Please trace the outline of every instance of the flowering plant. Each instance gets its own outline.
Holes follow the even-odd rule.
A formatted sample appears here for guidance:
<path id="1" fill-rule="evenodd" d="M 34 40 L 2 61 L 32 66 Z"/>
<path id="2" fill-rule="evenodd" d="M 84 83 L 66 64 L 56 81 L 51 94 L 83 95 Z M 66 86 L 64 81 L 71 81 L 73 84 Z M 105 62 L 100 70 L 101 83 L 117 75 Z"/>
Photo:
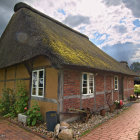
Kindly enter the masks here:
<path id="1" fill-rule="evenodd" d="M 136 98 L 136 96 L 132 94 L 131 96 L 130 94 L 130 98 Z"/>
<path id="2" fill-rule="evenodd" d="M 25 107 L 24 109 L 26 112 L 27 108 L 27 107 Z"/>
<path id="3" fill-rule="evenodd" d="M 119 105 L 120 103 L 117 99 L 114 103 L 115 105 Z"/>

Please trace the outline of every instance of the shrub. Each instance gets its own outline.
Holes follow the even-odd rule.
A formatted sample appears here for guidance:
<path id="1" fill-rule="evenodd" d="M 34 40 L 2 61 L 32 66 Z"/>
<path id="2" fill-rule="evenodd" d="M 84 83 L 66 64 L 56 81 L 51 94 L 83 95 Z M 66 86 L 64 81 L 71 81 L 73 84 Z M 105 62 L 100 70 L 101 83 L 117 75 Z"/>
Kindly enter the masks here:
<path id="1" fill-rule="evenodd" d="M 42 116 L 40 112 L 40 108 L 37 103 L 38 102 L 34 102 L 31 108 L 29 108 L 29 109 L 26 114 L 27 114 L 28 118 L 27 119 L 27 124 L 29 125 L 33 125 L 31 126 L 37 125 L 35 124 L 42 121 Z"/>
<path id="2" fill-rule="evenodd" d="M 8 114 L 8 116 L 15 116 L 15 102 L 16 100 L 15 95 L 12 89 L 6 88 L 8 89 L 3 89 L 1 101 L 0 99 L 0 112 L 2 116 L 3 114 L 3 116 Z"/>
<path id="3" fill-rule="evenodd" d="M 28 100 L 29 98 L 27 94 L 27 90 L 26 92 L 24 83 L 22 83 L 21 81 L 17 83 L 16 99 L 16 100 L 15 104 L 16 108 L 15 107 L 17 115 L 19 113 L 23 113 L 27 110 L 24 109 L 27 108 L 28 104 Z"/>
<path id="4" fill-rule="evenodd" d="M 134 92 L 140 94 L 140 85 L 137 85 L 137 83 L 134 87 Z"/>

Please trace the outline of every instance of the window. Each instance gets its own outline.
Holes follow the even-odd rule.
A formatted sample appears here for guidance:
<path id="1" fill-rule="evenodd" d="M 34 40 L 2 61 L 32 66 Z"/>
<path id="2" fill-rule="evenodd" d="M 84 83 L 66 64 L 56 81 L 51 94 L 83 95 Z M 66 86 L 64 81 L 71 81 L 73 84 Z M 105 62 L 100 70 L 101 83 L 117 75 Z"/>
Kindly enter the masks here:
<path id="1" fill-rule="evenodd" d="M 43 97 L 44 95 L 44 69 L 39 69 L 41 70 L 34 70 L 32 73 L 32 93 L 31 91 L 32 95 L 32 96 Z"/>
<path id="2" fill-rule="evenodd" d="M 82 91 L 83 95 L 87 95 L 94 94 L 94 75 L 91 73 L 83 73 L 82 76 Z"/>
<path id="3" fill-rule="evenodd" d="M 117 90 L 118 90 L 118 76 L 115 76 L 114 79 L 114 89 Z"/>

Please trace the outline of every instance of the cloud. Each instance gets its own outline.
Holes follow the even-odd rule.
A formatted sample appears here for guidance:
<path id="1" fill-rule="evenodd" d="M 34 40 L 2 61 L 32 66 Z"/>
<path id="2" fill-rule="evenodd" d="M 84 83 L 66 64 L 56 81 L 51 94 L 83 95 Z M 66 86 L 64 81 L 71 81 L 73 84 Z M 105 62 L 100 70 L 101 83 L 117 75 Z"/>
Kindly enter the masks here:
<path id="1" fill-rule="evenodd" d="M 122 34 L 127 32 L 127 28 L 123 25 L 116 25 L 113 27 L 117 33 L 121 33 Z"/>
<path id="2" fill-rule="evenodd" d="M 126 61 L 130 64 L 134 61 L 139 61 L 140 63 L 140 44 L 137 44 L 137 45 L 130 42 L 127 42 L 123 44 L 120 43 L 119 45 L 119 43 L 112 46 L 105 46 L 102 48 L 103 50 L 104 51 L 114 58 L 119 61 Z"/>
<path id="3" fill-rule="evenodd" d="M 108 6 L 112 6 L 112 5 L 116 6 L 121 4 L 122 0 L 105 0 L 101 1 L 103 2 Z"/>
<path id="4" fill-rule="evenodd" d="M 108 6 L 117 6 L 123 4 L 132 11 L 133 15 L 138 18 L 140 18 L 140 7 L 139 9 L 140 5 L 140 1 L 138 0 L 103 0 L 104 3 Z"/>
<path id="5" fill-rule="evenodd" d="M 127 8 L 131 9 L 132 12 L 135 17 L 140 18 L 140 1 L 138 0 L 123 0 L 123 2 Z"/>
<path id="6" fill-rule="evenodd" d="M 76 15 L 68 15 L 63 22 L 66 24 L 70 25 L 71 27 L 75 27 L 81 24 L 90 24 L 90 18 L 88 16 Z"/>

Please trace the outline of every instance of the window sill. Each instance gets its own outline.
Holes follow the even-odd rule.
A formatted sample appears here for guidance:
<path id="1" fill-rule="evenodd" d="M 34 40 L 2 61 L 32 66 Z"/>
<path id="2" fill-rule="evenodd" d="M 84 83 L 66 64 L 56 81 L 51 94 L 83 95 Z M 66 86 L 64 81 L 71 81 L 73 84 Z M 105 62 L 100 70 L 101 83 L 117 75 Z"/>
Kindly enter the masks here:
<path id="1" fill-rule="evenodd" d="M 31 95 L 31 98 L 44 98 L 44 96 L 39 96 Z"/>
<path id="2" fill-rule="evenodd" d="M 114 89 L 114 92 L 118 92 L 118 89 Z"/>
<path id="3" fill-rule="evenodd" d="M 82 98 L 83 99 L 93 98 L 94 96 L 94 94 L 86 94 L 84 95 L 83 93 Z"/>

